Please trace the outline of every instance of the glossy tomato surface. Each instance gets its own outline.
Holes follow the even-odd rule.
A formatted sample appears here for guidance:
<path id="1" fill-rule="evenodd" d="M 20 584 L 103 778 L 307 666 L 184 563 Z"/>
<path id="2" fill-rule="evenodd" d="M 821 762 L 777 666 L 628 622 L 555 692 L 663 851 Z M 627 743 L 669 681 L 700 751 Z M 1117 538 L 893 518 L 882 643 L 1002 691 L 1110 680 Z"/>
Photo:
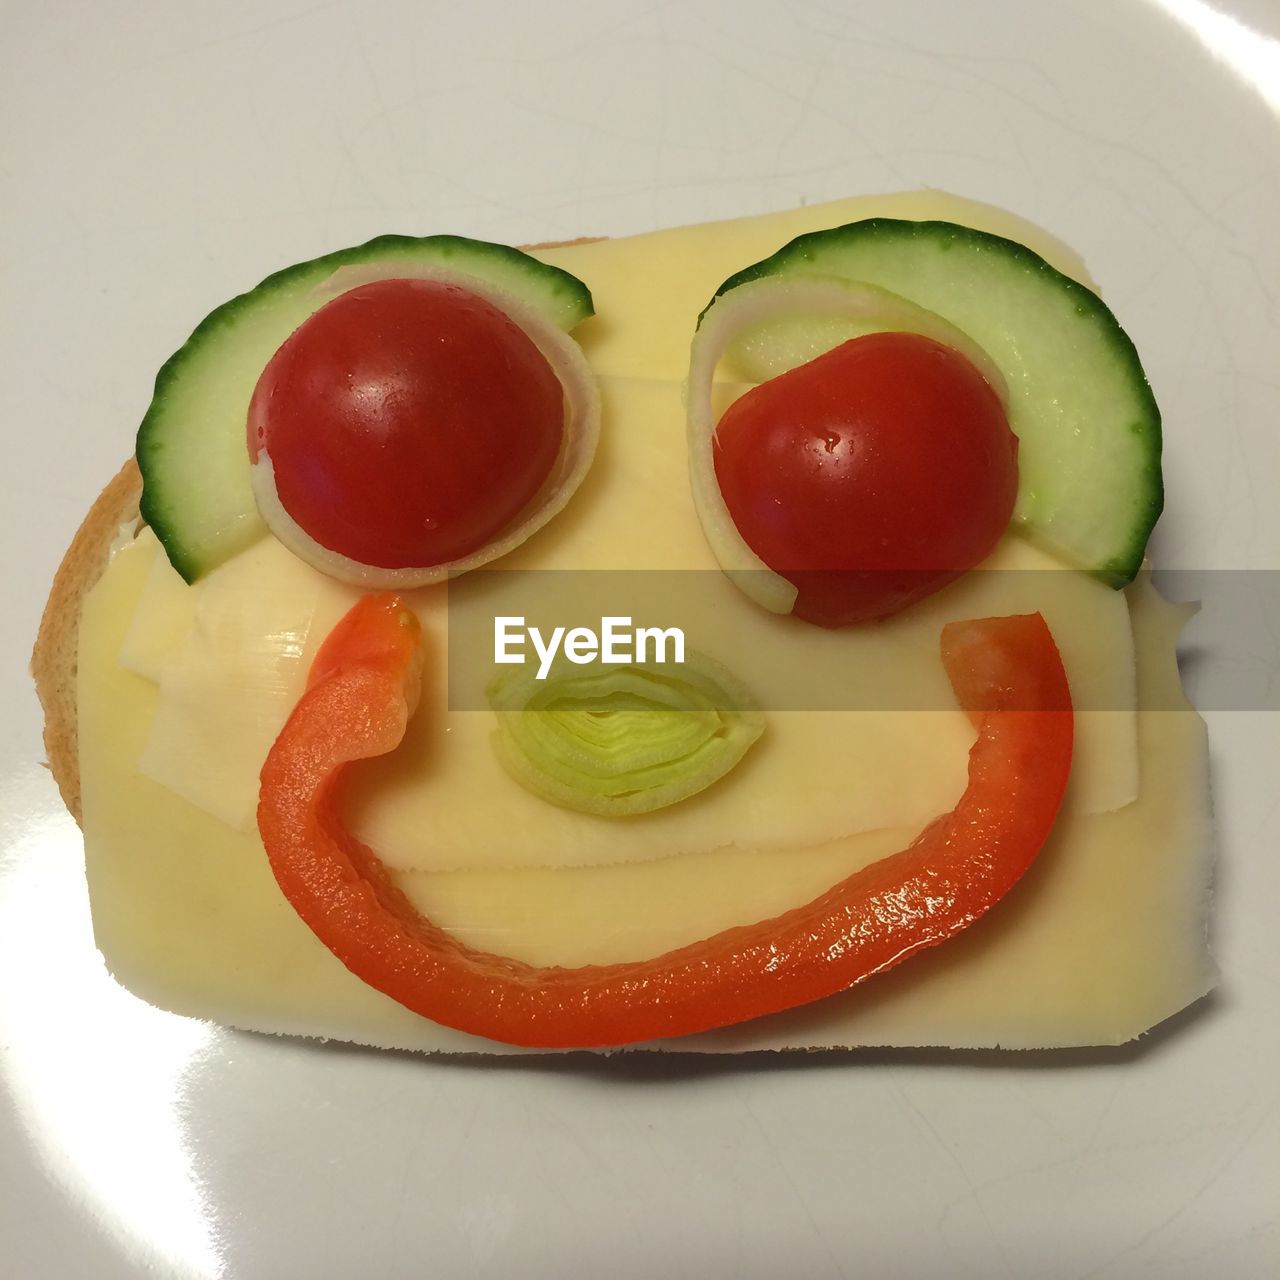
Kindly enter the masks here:
<path id="1" fill-rule="evenodd" d="M 250 458 L 268 450 L 281 503 L 301 528 L 322 545 L 362 563 L 391 569 L 451 562 L 484 546 L 525 508 L 546 479 L 560 450 L 564 429 L 563 390 L 552 368 L 526 333 L 493 304 L 452 284 L 416 279 L 390 279 L 354 288 L 318 310 L 290 336 L 270 361 L 256 388 L 247 418 Z"/>
<path id="2" fill-rule="evenodd" d="M 798 586 L 795 614 L 826 627 L 886 617 L 945 585 L 986 558 L 1008 525 L 1017 491 L 1017 444 L 998 396 L 966 357 L 930 339 L 910 333 L 879 333 L 853 339 L 811 361 L 754 388 L 732 404 L 717 426 L 714 455 L 717 478 L 732 518 L 749 546 L 766 564 Z"/>

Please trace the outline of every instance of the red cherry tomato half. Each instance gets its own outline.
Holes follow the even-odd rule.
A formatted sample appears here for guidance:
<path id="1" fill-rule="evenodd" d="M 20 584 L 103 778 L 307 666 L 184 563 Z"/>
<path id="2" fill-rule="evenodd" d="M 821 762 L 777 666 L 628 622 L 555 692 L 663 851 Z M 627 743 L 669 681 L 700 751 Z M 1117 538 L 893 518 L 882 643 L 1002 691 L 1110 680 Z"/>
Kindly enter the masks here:
<path id="1" fill-rule="evenodd" d="M 950 348 L 915 333 L 880 333 L 853 339 L 816 359 L 756 387 L 733 403 L 718 424 L 714 445 L 715 470 L 727 507 L 740 533 L 757 556 L 799 589 L 793 613 L 828 628 L 888 616 L 952 581 L 990 554 L 1009 522 L 1017 489 L 1017 444 L 998 396 L 969 361 Z"/>
<path id="2" fill-rule="evenodd" d="M 523 510 L 546 480 L 560 451 L 564 429 L 563 391 L 557 376 L 529 336 L 493 304 L 452 284 L 419 279 L 389 279 L 354 288 L 316 311 L 282 344 L 258 381 L 247 419 L 251 461 L 264 446 L 270 457 L 281 504 L 301 528 L 320 544 L 361 563 L 388 569 L 445 564 L 482 548 Z"/>

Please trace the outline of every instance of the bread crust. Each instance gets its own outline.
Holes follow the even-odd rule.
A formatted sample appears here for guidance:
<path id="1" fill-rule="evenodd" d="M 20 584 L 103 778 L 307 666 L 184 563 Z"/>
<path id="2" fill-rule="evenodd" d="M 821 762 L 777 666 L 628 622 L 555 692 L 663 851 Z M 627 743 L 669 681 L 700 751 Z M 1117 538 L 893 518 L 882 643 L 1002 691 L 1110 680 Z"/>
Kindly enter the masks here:
<path id="1" fill-rule="evenodd" d="M 135 460 L 130 458 L 97 498 L 76 533 L 56 573 L 40 623 L 30 665 L 45 720 L 43 736 L 47 762 L 64 802 L 79 824 L 81 817 L 81 801 L 78 747 L 77 685 L 79 624 L 84 598 L 103 574 L 122 524 L 137 518 L 143 482 Z"/>

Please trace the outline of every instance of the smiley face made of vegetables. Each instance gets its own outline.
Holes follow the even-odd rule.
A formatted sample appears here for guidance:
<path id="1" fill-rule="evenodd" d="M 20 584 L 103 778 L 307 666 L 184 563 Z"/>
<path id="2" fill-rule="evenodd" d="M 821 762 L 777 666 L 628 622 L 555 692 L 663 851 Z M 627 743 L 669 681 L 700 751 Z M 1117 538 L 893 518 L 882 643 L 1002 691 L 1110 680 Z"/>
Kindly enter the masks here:
<path id="1" fill-rule="evenodd" d="M 630 525 L 633 530 L 641 508 L 638 502 L 625 512 L 618 512 L 609 501 L 614 493 L 614 483 L 621 484 L 622 473 L 631 469 L 621 465 L 626 461 L 620 454 L 626 454 L 627 447 L 618 447 L 617 437 L 611 440 L 611 427 L 632 415 L 632 404 L 648 401 L 635 411 L 641 416 L 652 407 L 655 396 L 652 385 L 631 385 L 645 378 L 645 372 L 639 365 L 627 370 L 617 365 L 617 353 L 608 350 L 608 339 L 612 337 L 611 333 L 608 332 L 609 316 L 605 315 L 598 326 L 598 336 L 595 340 L 585 336 L 584 341 L 596 370 L 602 370 L 604 375 L 604 442 L 601 455 L 582 481 L 581 498 L 568 503 L 561 514 L 548 523 L 538 536 L 511 554 L 513 554 L 501 563 L 519 563 L 522 567 L 538 567 L 545 565 L 564 567 L 576 562 L 572 560 L 576 555 L 577 563 L 582 563 L 582 551 L 586 543 L 576 543 L 576 539 L 585 538 L 589 526 L 596 526 L 600 530 L 598 538 L 595 541 L 603 555 L 605 552 L 621 552 L 626 567 L 635 567 L 641 563 L 640 548 L 648 542 L 648 550 L 653 553 L 652 563 L 658 563 L 659 565 L 677 561 L 691 544 L 690 531 L 698 531 L 700 525 L 704 530 L 710 519 L 703 506 L 698 506 L 690 499 L 690 486 L 686 479 L 683 493 L 669 493 L 668 491 L 673 487 L 665 483 L 660 486 L 663 500 L 671 500 L 671 505 L 655 513 L 647 528 L 635 531 L 634 539 L 623 536 L 623 526 Z M 861 975 L 855 972 L 857 960 L 841 974 L 836 967 L 828 971 L 835 976 L 815 979 L 812 972 L 807 977 L 795 980 L 795 986 L 788 988 L 781 978 L 774 984 L 778 989 L 789 988 L 792 994 L 782 1004 L 769 1004 L 773 997 L 764 997 L 763 1004 L 751 1005 L 751 998 L 756 998 L 750 994 L 769 987 L 769 982 L 757 974 L 751 980 L 726 978 L 717 979 L 732 984 L 733 982 L 750 996 L 743 1004 L 727 1006 L 721 989 L 717 988 L 720 995 L 708 995 L 707 991 L 701 992 L 701 995 L 696 998 L 692 995 L 688 999 L 697 1005 L 699 1000 L 703 1001 L 703 1012 L 689 1015 L 691 1020 L 681 1021 L 679 1018 L 664 1023 L 649 1021 L 649 1023 L 640 1018 L 640 1012 L 636 1012 L 640 1005 L 643 1005 L 643 1001 L 637 1001 L 632 987 L 634 987 L 636 982 L 639 982 L 640 970 L 632 970 L 632 972 L 603 973 L 605 969 L 609 969 L 608 965 L 600 966 L 600 972 L 589 975 L 585 969 L 579 976 L 583 983 L 587 980 L 620 984 L 627 989 L 630 995 L 618 996 L 615 990 L 612 995 L 603 995 L 599 988 L 593 988 L 594 995 L 581 997 L 598 1010 L 614 1002 L 616 1010 L 614 1010 L 614 1021 L 606 1025 L 603 1021 L 598 1032 L 591 1032 L 587 1024 L 582 1023 L 581 1014 L 575 1015 L 577 1020 L 568 1025 L 568 1029 L 561 1029 L 561 1032 L 548 1032 L 548 1039 L 527 1036 L 527 1034 L 522 1034 L 520 1030 L 513 1030 L 510 1024 L 503 1027 L 502 1024 L 467 1024 L 464 1017 L 461 1021 L 454 1015 L 445 1016 L 443 1010 L 438 1010 L 440 1020 L 454 1025 L 471 1025 L 479 1033 L 529 1043 L 588 1044 L 588 1043 L 615 1043 L 679 1033 L 708 1026 L 727 1023 L 745 1016 L 753 1016 L 754 1012 L 766 1011 L 786 1004 L 795 1004 L 797 1000 L 809 1000 L 828 991 L 836 991 L 836 989 L 841 989 Z M 820 660 L 826 660 L 829 653 L 835 653 L 836 646 L 842 644 L 849 646 L 847 652 L 863 653 L 878 653 L 887 645 L 892 645 L 894 636 L 900 631 L 903 634 L 910 630 L 908 618 L 864 626 L 862 624 L 843 631 L 827 632 L 795 620 L 788 620 L 788 618 L 774 618 L 746 596 L 741 596 L 735 590 L 725 598 L 736 600 L 743 612 L 742 617 L 759 617 L 763 636 L 771 642 L 778 638 L 778 645 L 783 639 L 795 646 L 797 653 L 805 654 L 808 661 L 808 654 L 817 654 Z M 532 998 L 535 1006 L 538 1005 L 538 990 L 547 985 L 547 969 L 544 965 L 530 965 L 529 968 L 521 970 L 521 965 L 513 961 L 499 961 L 492 952 L 484 952 L 485 964 L 498 966 L 485 977 L 481 975 L 484 980 L 511 979 L 517 988 L 526 993 L 520 998 Z M 948 657 L 948 669 L 950 670 L 952 680 L 961 694 L 976 710 L 983 696 L 989 696 L 992 685 L 986 685 L 987 695 L 978 694 L 975 691 L 983 678 L 991 677 L 991 671 L 984 676 L 974 667 L 967 678 L 964 673 L 957 671 L 955 652 Z M 645 961 L 650 966 L 645 970 L 646 978 L 639 984 L 654 995 L 658 1005 L 672 1006 L 672 994 L 676 989 L 689 985 L 684 980 L 663 978 L 661 981 L 652 972 L 657 961 Z M 719 562 L 730 572 L 732 581 L 740 581 L 738 564 L 734 561 L 732 552 L 726 552 L 709 529 L 706 538 L 701 543 L 703 557 L 698 562 L 698 568 L 717 562 L 710 559 L 710 547 Z M 388 877 L 385 883 L 393 885 L 387 892 L 391 897 L 379 897 L 383 891 L 375 882 L 376 872 L 367 872 L 366 883 L 370 883 L 373 903 L 379 911 L 388 911 L 394 916 L 403 904 L 395 900 L 397 891 L 392 880 L 397 877 Z M 755 315 L 753 322 L 757 326 L 781 325 L 783 320 L 786 320 L 788 324 L 796 317 L 808 314 L 803 306 L 784 310 L 772 307 L 772 302 L 763 306 L 763 315 Z M 935 799 L 924 802 L 933 806 L 931 817 L 939 813 L 953 813 L 958 809 L 963 814 L 963 796 L 976 786 L 974 768 L 978 768 L 978 755 L 969 756 L 969 786 L 961 788 L 960 804 L 956 804 L 955 794 L 950 797 L 951 803 L 938 804 Z M 938 645 L 942 628 L 936 619 L 942 615 L 928 612 L 933 606 L 927 602 L 923 606 L 925 613 L 928 613 L 927 617 L 921 614 L 917 631 L 929 630 L 932 632 L 933 665 L 941 676 L 942 664 L 938 662 Z M 740 784 L 740 775 L 755 770 L 756 790 L 763 790 L 758 784 L 767 776 L 763 769 L 763 765 L 757 767 L 752 755 L 720 785 L 731 789 Z M 878 913 L 876 910 L 868 908 L 867 904 L 864 903 L 859 906 L 851 904 L 851 901 L 841 902 L 836 911 L 848 920 L 861 913 L 867 920 L 882 915 L 883 913 Z M 735 973 L 744 948 L 738 947 L 733 951 L 719 953 L 717 963 L 723 975 Z M 897 941 L 890 947 L 893 955 L 901 955 L 926 944 L 913 934 L 897 937 Z M 424 925 L 407 926 L 400 922 L 387 931 L 397 937 L 416 936 L 416 934 L 430 929 Z M 371 945 L 380 935 L 378 924 L 366 919 L 366 926 L 354 931 Z M 797 918 L 796 929 L 810 937 L 822 937 L 822 931 L 815 929 L 813 920 Z M 1061 696 L 1052 695 L 1046 706 L 1038 709 L 1045 714 L 1053 714 L 1061 722 Z M 978 645 L 976 651 L 973 645 L 961 646 L 972 661 L 974 653 L 986 650 L 995 654 L 1000 647 L 994 639 L 983 645 Z M 723 303 L 717 303 L 717 307 L 712 308 L 704 319 L 703 332 L 712 333 L 717 338 L 712 325 L 716 323 L 718 311 L 723 311 Z M 945 859 L 934 849 L 929 855 L 929 863 L 925 863 L 924 872 L 939 872 Z M 430 606 L 425 604 L 424 600 L 434 589 L 421 591 L 411 599 L 416 611 L 430 614 Z M 498 995 L 495 995 L 497 988 L 486 988 L 489 989 L 490 995 L 479 1000 L 479 1005 L 489 1007 L 491 1004 L 511 1008 L 511 1004 L 505 1004 L 498 996 L 502 995 L 502 992 L 498 992 Z M 351 290 L 365 288 L 371 283 L 359 279 L 342 282 L 351 284 L 351 288 L 337 289 L 338 282 L 333 282 L 339 298 L 351 293 Z M 973 915 L 965 907 L 965 892 L 957 892 L 952 900 L 956 915 Z M 883 956 L 864 956 L 862 962 L 867 973 L 883 967 Z M 692 434 L 698 429 L 698 404 L 695 403 L 694 396 L 690 396 L 690 439 L 692 439 Z M 904 887 L 911 877 L 904 871 L 900 881 L 880 885 L 877 892 L 888 892 Z M 365 822 L 366 814 L 347 815 L 352 818 L 352 823 L 363 835 L 369 835 L 370 826 Z M 605 840 L 611 840 L 614 824 L 608 819 L 596 819 L 596 830 L 603 831 Z M 362 658 L 353 658 L 346 663 L 337 663 L 334 669 L 346 667 L 350 671 L 369 666 Z M 795 570 L 795 564 L 767 564 L 770 571 L 777 570 L 777 576 L 786 581 L 786 571 Z M 707 955 L 695 956 L 693 961 L 688 955 L 684 959 L 699 966 L 700 973 L 715 967 L 709 964 Z M 629 395 L 626 406 L 620 406 L 620 384 L 622 380 L 631 379 L 625 389 L 629 393 L 634 389 L 637 395 L 632 399 Z M 194 537 L 184 542 L 186 552 L 191 552 L 197 558 L 203 554 L 199 544 L 201 542 Z M 682 525 L 679 530 L 672 527 L 675 521 L 666 519 L 666 514 L 680 504 Z M 771 342 L 776 346 L 781 330 L 767 341 L 755 335 L 756 350 L 771 347 Z M 763 760 L 765 748 L 771 738 L 774 717 L 769 713 L 769 724 L 761 745 L 760 754 Z M 513 805 L 525 805 L 521 812 L 527 812 L 529 805 L 536 805 L 538 801 L 529 799 L 525 792 L 520 792 L 524 798 L 511 801 Z M 377 822 L 371 824 L 375 834 L 365 841 L 358 841 L 357 844 L 375 846 L 375 849 L 381 849 L 380 841 L 375 839 Z M 468 1004 L 476 1004 L 476 994 L 473 988 L 470 996 L 457 997 L 462 1006 L 467 1006 Z M 1036 805 L 1020 805 L 1015 807 L 1023 814 L 1037 813 Z M 468 575 L 467 579 L 458 580 L 451 590 L 460 590 L 469 584 L 473 576 Z M 1005 673 L 997 683 L 1001 687 L 1012 687 L 1010 683 L 1012 680 L 1010 673 Z M 455 957 L 468 950 L 467 947 L 444 947 L 449 953 Z M 410 743 L 410 764 L 416 765 L 422 755 L 421 744 L 417 750 L 417 760 L 413 759 L 415 752 Z M 772 968 L 767 971 L 776 974 L 783 966 L 775 953 Z M 461 986 L 459 989 L 466 988 L 466 983 L 476 980 L 475 973 L 468 979 L 454 975 Z M 1025 462 L 1025 454 L 1027 454 L 1027 449 L 1025 449 L 1025 443 L 1027 443 L 1027 435 L 1022 435 L 1024 448 L 1020 450 L 1019 465 Z M 1001 722 L 998 715 L 986 732 L 992 733 L 996 732 L 996 723 L 1011 723 L 1008 718 Z M 259 374 L 269 364 L 271 352 L 260 359 Z M 827 946 L 822 949 L 825 956 L 829 951 L 853 950 L 849 947 Z M 539 1009 L 536 1007 L 524 1015 L 526 1019 L 538 1020 Z M 433 987 L 448 987 L 448 980 L 433 978 Z M 671 829 L 671 823 L 655 818 L 655 823 L 658 823 L 658 829 Z M 425 618 L 429 639 L 435 620 L 429 616 Z M 429 699 L 428 705 L 424 708 L 425 716 L 420 718 L 429 720 L 431 713 L 434 712 Z M 813 840 L 814 832 L 804 831 L 800 836 L 801 841 Z M 349 744 L 340 744 L 338 741 L 333 742 L 335 750 L 348 750 Z M 947 923 L 945 928 L 940 925 L 940 936 L 945 936 L 953 925 Z M 1041 795 L 1052 795 L 1053 787 L 1047 786 L 1041 788 Z M 326 937 L 326 942 L 340 955 L 344 952 Z M 626 1020 L 632 1013 L 638 1019 L 629 1028 Z M 334 675 L 334 672 L 329 673 L 328 684 L 333 686 L 338 677 Z M 859 782 L 855 779 L 847 783 L 846 790 L 852 790 Z M 742 538 L 750 544 L 747 529 L 739 530 Z M 342 653 L 342 646 L 336 644 L 328 653 Z M 916 347 L 913 352 L 909 352 L 909 357 L 930 348 Z M 140 444 L 140 455 L 146 467 L 145 448 Z M 717 947 L 722 945 L 723 940 L 716 942 L 716 934 L 710 935 L 709 942 L 716 942 Z M 1009 494 L 1006 493 L 1000 495 L 1000 500 L 1009 505 Z M 696 809 L 700 804 L 703 804 L 703 801 L 691 800 L 688 804 Z M 404 973 L 404 965 L 398 961 L 393 967 Z M 705 1007 L 714 1006 L 714 1009 L 719 1010 L 708 1016 Z M 424 842 L 431 842 L 431 832 L 424 832 Z M 850 891 L 856 893 L 868 891 L 864 876 L 863 889 Z M 787 813 L 786 822 L 794 822 L 795 814 Z M 676 952 L 668 952 L 668 954 L 663 954 L 664 961 L 681 949 L 676 947 Z M 788 330 L 784 335 L 789 342 L 795 336 Z M 152 524 L 159 530 L 163 521 L 152 520 Z M 724 294 L 724 300 L 731 300 L 734 290 Z M 681 456 L 679 462 L 682 469 L 686 464 L 686 456 Z M 681 806 L 675 806 L 672 810 L 669 810 L 669 814 L 676 815 Z M 698 352 L 695 351 L 695 373 L 698 372 Z M 732 351 L 732 358 L 741 358 L 741 351 Z M 297 907 L 303 915 L 303 918 L 310 919 L 302 906 Z M 403 631 L 403 627 L 398 622 L 393 634 Z M 776 941 L 783 939 L 783 929 L 777 932 Z M 1060 769 L 1060 782 L 1065 783 L 1065 772 Z M 510 992 L 505 994 L 518 1004 L 517 997 Z M 916 604 L 907 612 L 915 618 Z M 766 378 L 761 381 L 765 387 L 774 379 Z M 736 797 L 735 808 L 741 799 L 741 787 L 739 787 L 739 795 Z M 439 754 L 439 764 L 445 764 L 443 752 Z M 328 783 L 318 789 L 328 794 Z M 785 732 L 780 728 L 778 735 L 785 741 Z M 324 280 L 318 280 L 307 287 L 313 288 Z M 985 803 L 981 806 L 985 812 L 992 807 Z M 669 418 L 669 405 L 672 398 L 665 399 Z M 874 780 L 869 781 L 870 790 L 876 788 Z M 974 365 L 972 361 L 964 366 L 967 371 Z M 333 274 L 331 265 L 324 279 Z M 1012 646 L 1011 653 L 1018 652 L 1018 645 Z M 736 403 L 744 404 L 747 397 L 742 397 Z M 322 680 L 316 682 L 315 688 L 326 683 Z M 576 858 L 579 863 L 586 863 L 586 858 Z M 177 388 L 170 388 L 170 400 Z M 288 893 L 297 905 L 298 897 Z M 992 431 L 993 438 L 998 439 L 998 431 Z M 1039 663 L 1030 663 L 1033 668 L 1039 669 Z M 969 680 L 968 692 L 965 691 L 965 680 Z M 311 724 L 312 735 L 316 732 L 314 722 Z M 492 786 L 493 774 L 489 774 L 489 785 Z M 634 485 L 634 488 L 644 489 L 644 484 Z M 403 696 L 398 694 L 399 703 L 403 705 Z M 754 820 L 764 809 L 747 820 Z M 931 828 L 936 839 L 937 837 L 937 828 Z M 837 572 L 845 572 L 844 568 L 837 566 Z M 830 348 L 837 352 L 841 344 Z M 256 518 L 255 516 L 246 517 L 246 522 Z M 280 865 L 276 865 L 276 873 L 280 874 Z M 446 828 L 453 815 L 443 824 Z M 777 378 L 775 386 L 785 379 Z M 654 477 L 654 480 L 664 480 L 666 477 Z M 387 705 L 396 703 L 396 699 L 391 699 Z M 649 480 L 649 476 L 641 476 L 641 480 Z M 984 710 L 992 710 L 993 715 L 996 708 L 983 708 Z M 863 645 L 870 645 L 872 648 L 864 650 Z M 946 910 L 940 911 L 941 916 L 946 916 Z M 1057 623 L 1053 622 L 1053 630 L 1057 630 Z M 979 732 L 979 742 L 985 741 Z M 444 838 L 449 838 L 447 832 L 442 832 Z M 1044 822 L 1044 815 L 1041 813 L 1040 822 Z M 288 873 L 281 877 L 283 884 Z M 665 439 L 669 445 L 669 431 Z M 338 877 L 342 882 L 346 873 Z M 241 435 L 241 448 L 243 448 L 243 434 Z M 878 288 L 886 288 L 886 285 L 879 284 Z M 1052 810 L 1057 808 L 1057 803 L 1053 803 Z M 396 996 L 403 999 L 404 992 Z M 648 819 L 638 819 L 643 824 Z M 274 841 L 269 841 L 269 851 Z M 298 732 L 305 739 L 306 733 Z M 704 808 L 709 808 L 710 803 L 704 804 Z M 433 660 L 430 653 L 427 662 Z M 769 832 L 769 838 L 777 838 Z M 359 974 L 362 971 L 351 966 Z M 341 735 L 335 735 L 335 733 L 330 733 L 333 738 Z M 613 361 L 613 370 L 608 363 Z M 626 521 L 622 520 L 622 515 L 626 515 Z M 823 982 L 832 983 L 824 987 Z M 735 328 L 741 329 L 741 325 L 735 325 Z M 328 630 L 327 624 L 321 630 Z M 1061 795 L 1061 787 L 1059 787 L 1059 800 Z M 936 343 L 936 338 L 928 338 Z M 611 525 L 611 515 L 615 518 Z M 470 948 L 471 951 L 476 951 L 475 947 Z M 705 302 L 706 293 L 702 294 Z M 698 481 L 695 479 L 694 490 Z M 744 525 L 749 524 L 749 521 L 744 521 Z M 464 555 L 467 548 L 462 548 Z M 949 632 L 954 637 L 956 632 Z M 540 1014 L 547 1012 L 544 1008 Z M 347 556 L 354 560 L 357 557 Z M 778 626 L 786 630 L 778 630 Z M 498 977 L 494 978 L 494 973 L 497 973 Z M 632 481 L 637 477 L 632 475 Z M 740 259 L 739 261 L 749 260 L 749 259 Z M 954 347 L 948 347 L 948 349 L 955 349 Z M 686 328 L 686 340 L 687 340 L 687 328 Z M 765 334 L 765 338 L 768 338 L 768 334 Z M 867 635 L 863 635 L 863 632 L 867 632 Z M 378 663 L 374 663 L 374 666 L 378 666 Z M 532 992 L 532 996 L 529 996 L 529 992 Z M 410 567 L 421 567 L 421 566 L 410 566 Z M 402 278 L 402 276 L 397 276 L 397 278 Z M 801 364 L 806 364 L 806 362 L 801 362 Z M 588 819 L 588 824 L 590 824 L 590 819 Z M 735 842 L 737 842 L 737 837 L 735 837 Z M 502 950 L 502 948 L 497 948 L 497 950 Z"/>
<path id="2" fill-rule="evenodd" d="M 301 917 L 353 973 L 409 1008 L 456 1029 L 533 1048 L 604 1047 L 699 1032 L 785 1009 L 840 991 L 969 925 L 1014 885 L 1046 839 L 1066 789 L 1072 745 L 1071 701 L 1059 655 L 1040 615 L 952 625 L 943 632 L 942 655 L 957 695 L 978 726 L 964 797 L 901 853 L 874 863 L 801 908 L 643 961 L 570 969 L 534 965 L 461 946 L 410 905 L 370 848 L 352 836 L 340 813 L 341 782 L 351 761 L 387 753 L 400 743 L 419 694 L 421 667 L 417 618 L 396 596 L 364 596 L 331 634 L 313 663 L 308 686 L 264 765 L 257 825 L 278 883 Z M 431 572 L 484 549 L 531 504 L 563 448 L 562 399 L 550 365 L 507 313 L 457 284 L 436 279 L 391 279 L 350 290 L 320 309 L 286 340 L 262 374 L 249 410 L 248 437 L 255 473 L 276 463 L 259 507 L 273 529 L 317 567 L 346 576 Z M 923 335 L 893 331 L 854 338 L 737 400 L 720 425 L 718 481 L 736 507 L 735 524 L 767 539 L 775 510 L 786 518 L 770 548 L 800 584 L 796 614 L 831 625 L 893 614 L 984 560 L 1005 530 L 1016 491 L 1016 443 L 995 390 L 963 355 Z M 570 808 L 611 781 L 630 815 L 687 798 L 689 789 L 670 792 L 672 773 L 694 774 L 698 791 L 715 779 L 699 763 L 707 748 L 741 739 L 735 707 L 718 707 L 711 734 L 680 754 L 655 755 L 644 720 L 694 719 L 692 708 L 635 710 L 637 668 L 627 670 L 630 686 L 569 698 L 561 679 L 548 706 L 505 708 L 499 743 L 519 743 L 513 777 Z M 818 466 L 805 466 L 815 434 L 822 439 Z M 540 785 L 555 765 L 556 791 Z M 634 754 L 641 767 L 615 767 Z"/>

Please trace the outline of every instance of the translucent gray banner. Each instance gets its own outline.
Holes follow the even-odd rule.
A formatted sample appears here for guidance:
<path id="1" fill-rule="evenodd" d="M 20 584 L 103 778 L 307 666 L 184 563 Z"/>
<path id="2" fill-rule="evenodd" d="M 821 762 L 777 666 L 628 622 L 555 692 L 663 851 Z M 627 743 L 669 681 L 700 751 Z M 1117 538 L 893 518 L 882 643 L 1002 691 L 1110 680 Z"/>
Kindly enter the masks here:
<path id="1" fill-rule="evenodd" d="M 487 709 L 491 684 L 518 672 L 547 679 L 644 660 L 656 671 L 694 649 L 729 670 L 764 711 L 909 711 L 954 708 L 955 698 L 941 661 L 941 630 L 950 621 L 1040 612 L 1064 657 L 1078 711 L 1178 710 L 1186 706 L 1168 667 L 1175 636 L 1186 695 L 1200 711 L 1280 711 L 1280 570 L 1161 571 L 1120 592 L 1071 570 L 977 571 L 891 618 L 830 631 L 761 608 L 720 571 L 496 570 L 471 573 L 448 587 L 448 699 L 453 710 Z M 1164 600 L 1201 605 L 1193 617 L 1167 607 Z"/>

